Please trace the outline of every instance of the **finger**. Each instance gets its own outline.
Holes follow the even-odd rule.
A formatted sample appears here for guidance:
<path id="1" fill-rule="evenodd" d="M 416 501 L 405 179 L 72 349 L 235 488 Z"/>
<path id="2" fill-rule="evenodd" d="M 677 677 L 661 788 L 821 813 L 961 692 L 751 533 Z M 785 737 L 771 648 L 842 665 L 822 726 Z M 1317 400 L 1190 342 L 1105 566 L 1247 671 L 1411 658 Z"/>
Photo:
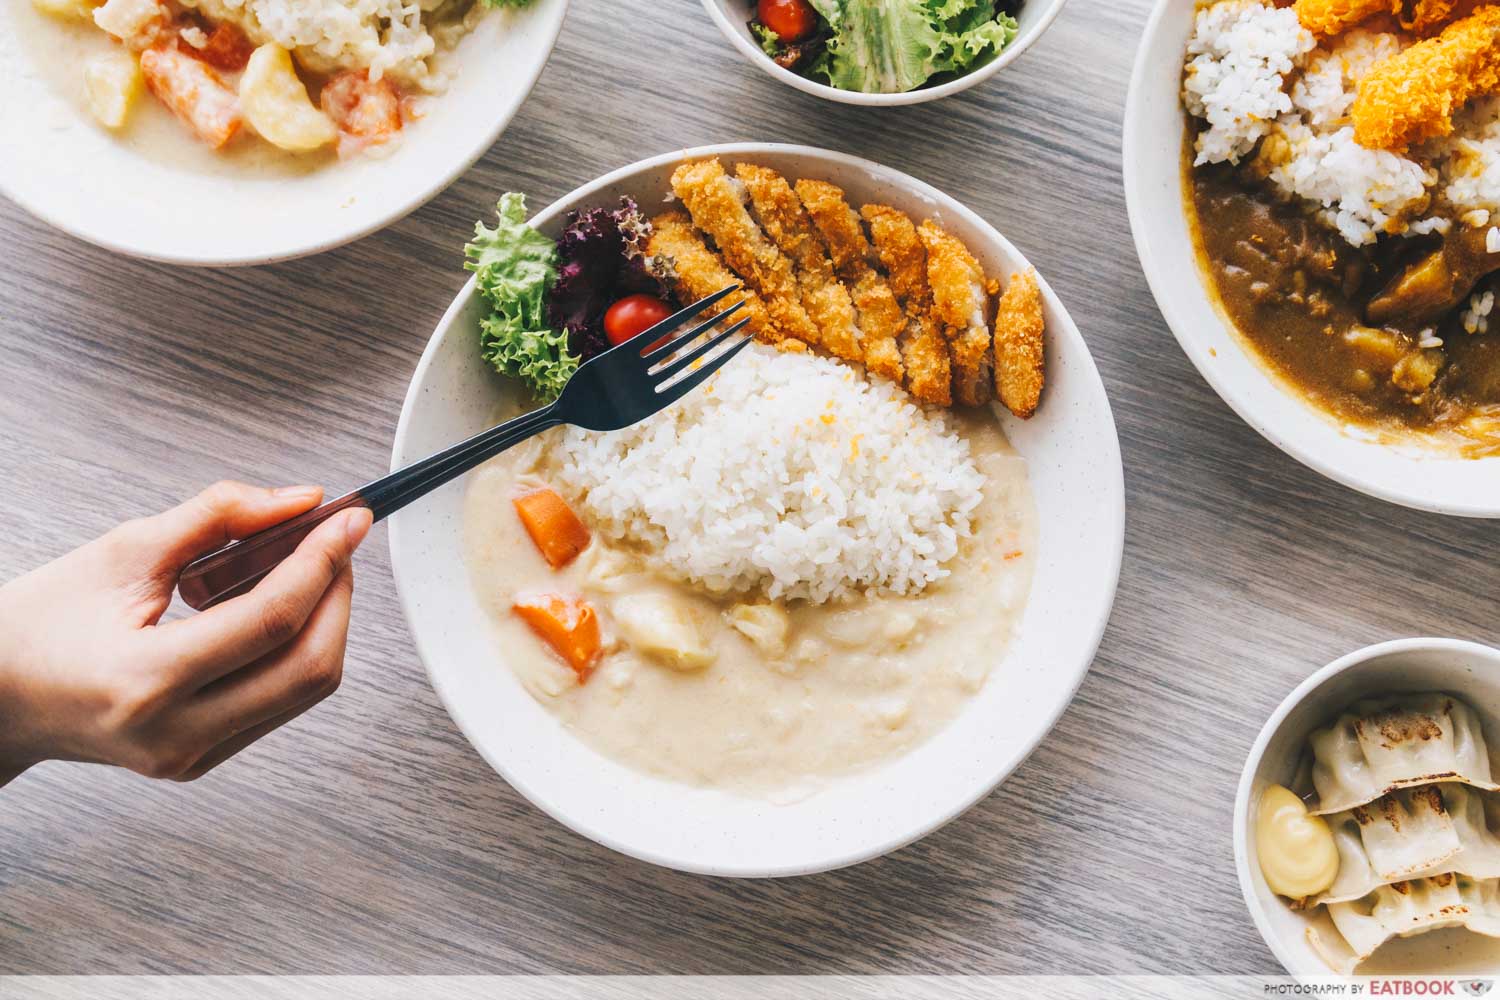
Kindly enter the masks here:
<path id="1" fill-rule="evenodd" d="M 263 722 L 224 741 L 216 746 L 196 762 L 187 770 L 173 779 L 182 782 L 196 780 L 270 733 L 296 718 L 314 706 L 317 702 L 309 702 Z"/>
<path id="2" fill-rule="evenodd" d="M 159 568 L 171 570 L 173 575 L 191 560 L 234 539 L 241 538 L 277 524 L 317 505 L 322 500 L 323 490 L 315 486 L 293 486 L 267 489 L 230 481 L 222 481 L 209 487 L 193 498 L 161 514 L 143 520 L 136 525 L 135 540 L 150 548 Z"/>
<path id="3" fill-rule="evenodd" d="M 325 592 L 296 640 L 249 666 L 206 687 L 185 706 L 176 723 L 186 738 L 199 741 L 199 745 L 230 741 L 251 732 L 260 732 L 263 725 L 292 711 L 315 704 L 336 690 L 341 680 L 353 587 L 353 571 L 346 566 Z"/>
<path id="4" fill-rule="evenodd" d="M 331 583 L 346 568 L 353 553 L 368 532 L 373 518 L 367 508 L 355 508 L 335 514 L 309 534 L 295 551 L 250 591 L 194 616 L 158 626 L 152 642 L 159 643 L 161 654 L 177 665 L 179 683 L 194 691 L 295 640 Z"/>

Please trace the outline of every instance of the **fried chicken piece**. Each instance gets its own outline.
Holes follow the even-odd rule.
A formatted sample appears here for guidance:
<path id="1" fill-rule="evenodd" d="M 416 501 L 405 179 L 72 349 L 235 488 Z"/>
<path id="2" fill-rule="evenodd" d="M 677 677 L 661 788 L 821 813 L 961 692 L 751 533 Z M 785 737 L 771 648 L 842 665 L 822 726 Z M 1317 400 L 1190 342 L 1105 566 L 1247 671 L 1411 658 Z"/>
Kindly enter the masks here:
<path id="1" fill-rule="evenodd" d="M 778 173 L 768 168 L 744 163 L 735 165 L 735 173 L 748 192 L 755 215 L 763 230 L 794 265 L 803 306 L 819 329 L 821 347 L 845 361 L 860 362 L 864 360 L 861 332 L 855 321 L 855 309 L 848 289 L 838 280 L 821 239 L 813 229 L 809 216 L 789 183 Z"/>
<path id="2" fill-rule="evenodd" d="M 943 324 L 948 341 L 953 374 L 953 393 L 959 403 L 970 406 L 981 406 L 993 397 L 993 357 L 991 349 L 991 334 L 985 319 L 988 289 L 982 269 L 963 243 L 928 219 L 917 230 L 928 253 L 927 264 L 928 280 L 933 292 L 934 311 Z"/>
<path id="3" fill-rule="evenodd" d="M 1500 6 L 1489 6 L 1445 29 L 1439 36 L 1419 42 L 1377 64 L 1360 82 L 1352 111 L 1356 141 L 1367 148 L 1397 150 L 1452 132 L 1452 116 L 1472 99 L 1494 92 L 1500 85 Z"/>
<path id="4" fill-rule="evenodd" d="M 757 226 L 718 160 L 711 159 L 681 165 L 672 173 L 671 186 L 688 211 L 694 224 L 714 241 L 725 263 L 744 280 L 744 284 L 759 295 L 772 323 L 783 337 L 790 337 L 816 347 L 820 342 L 818 328 L 805 310 L 791 263 Z"/>
<path id="5" fill-rule="evenodd" d="M 673 266 L 672 292 L 682 304 L 695 302 L 740 281 L 701 239 L 687 216 L 680 212 L 668 212 L 651 219 L 652 231 L 647 252 L 670 259 Z M 764 302 L 753 290 L 743 289 L 711 309 L 713 316 L 732 305 L 735 300 L 743 298 L 744 304 L 734 318 L 743 316 L 749 320 L 748 329 L 762 342 L 779 346 L 784 336 L 772 321 Z"/>
<path id="6" fill-rule="evenodd" d="M 1337 35 L 1373 16 L 1390 11 L 1392 0 L 1296 0 L 1295 11 L 1302 26 L 1314 34 L 1325 37 Z"/>
<path id="7" fill-rule="evenodd" d="M 1468 17 L 1489 0 L 1414 0 L 1393 0 L 1396 16 L 1404 29 L 1425 36 L 1435 33 L 1455 21 Z"/>
<path id="8" fill-rule="evenodd" d="M 860 213 L 869 225 L 873 244 L 886 273 L 888 282 L 906 314 L 906 326 L 899 343 L 908 391 L 922 402 L 945 407 L 951 406 L 951 370 L 947 345 L 940 326 L 932 312 L 932 293 L 927 277 L 927 253 L 910 218 L 898 210 L 884 205 L 864 205 Z"/>
<path id="9" fill-rule="evenodd" d="M 1302 27 L 1324 38 L 1337 35 L 1371 18 L 1381 15 L 1392 15 L 1404 29 L 1423 35 L 1431 34 L 1456 19 L 1469 16 L 1483 0 L 1296 0 L 1295 9 Z"/>
<path id="10" fill-rule="evenodd" d="M 827 247 L 836 273 L 849 285 L 863 336 L 864 361 L 868 371 L 898 383 L 902 381 L 904 372 L 898 340 L 905 327 L 905 318 L 890 287 L 871 263 L 872 250 L 857 216 L 845 199 L 843 191 L 831 183 L 803 179 L 796 182 L 795 189 Z"/>
<path id="11" fill-rule="evenodd" d="M 994 324 L 995 385 L 998 398 L 1017 418 L 1028 419 L 1034 414 L 1039 403 L 1044 381 L 1044 339 L 1045 325 L 1043 301 L 1035 270 L 1029 267 L 1025 272 L 1013 274 L 997 305 Z"/>

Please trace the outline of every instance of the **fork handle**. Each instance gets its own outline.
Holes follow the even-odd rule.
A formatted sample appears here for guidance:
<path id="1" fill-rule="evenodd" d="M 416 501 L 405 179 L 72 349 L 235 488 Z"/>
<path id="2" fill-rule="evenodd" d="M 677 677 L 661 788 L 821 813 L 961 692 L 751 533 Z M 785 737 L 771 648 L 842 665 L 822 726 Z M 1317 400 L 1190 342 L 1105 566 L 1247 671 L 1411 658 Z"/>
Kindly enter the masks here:
<path id="1" fill-rule="evenodd" d="M 554 403 L 504 422 L 454 446 L 281 523 L 220 548 L 188 564 L 179 575 L 178 593 L 187 605 L 199 611 L 250 590 L 292 552 L 319 524 L 341 511 L 356 507 L 368 507 L 377 522 L 507 449 L 561 422 Z"/>

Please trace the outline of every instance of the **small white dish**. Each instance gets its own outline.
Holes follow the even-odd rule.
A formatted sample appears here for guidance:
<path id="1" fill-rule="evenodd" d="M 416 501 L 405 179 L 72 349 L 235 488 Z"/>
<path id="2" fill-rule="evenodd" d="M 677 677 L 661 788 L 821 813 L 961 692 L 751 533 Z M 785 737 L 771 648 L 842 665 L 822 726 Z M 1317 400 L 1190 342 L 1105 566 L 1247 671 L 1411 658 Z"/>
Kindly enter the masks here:
<path id="1" fill-rule="evenodd" d="M 777 65 L 760 47 L 749 30 L 748 23 L 754 13 L 754 3 L 749 0 L 701 0 L 705 9 L 734 48 L 743 56 L 774 78 L 803 92 L 841 103 L 873 107 L 890 107 L 923 103 L 961 92 L 988 79 L 1016 59 L 1050 26 L 1062 9 L 1065 0 L 1026 0 L 1017 18 L 1019 27 L 1016 37 L 999 55 L 968 73 L 939 85 L 896 94 L 873 94 L 839 89 L 807 78 Z"/>
<path id="2" fill-rule="evenodd" d="M 479 752 L 515 788 L 558 821 L 608 847 L 653 863 L 700 873 L 735 876 L 791 876 L 853 864 L 901 847 L 960 815 L 1011 773 L 1051 728 L 1080 685 L 1100 641 L 1115 595 L 1123 543 L 1124 493 L 1118 442 L 1108 400 L 1084 341 L 1061 304 L 1043 281 L 1048 326 L 1047 387 L 1038 415 L 1026 422 L 1002 418 L 1010 442 L 1027 460 L 1040 519 L 1037 571 L 1020 632 L 979 693 L 944 730 L 903 757 L 841 780 L 802 801 L 782 805 L 654 778 L 606 758 L 569 733 L 521 684 L 496 644 L 486 612 L 475 597 L 464 561 L 462 530 L 463 483 L 447 486 L 395 516 L 390 529 L 393 574 L 417 647 L 443 704 Z M 1007 274 L 1026 265 L 1020 253 L 981 218 L 929 185 L 868 161 L 808 147 L 756 143 L 706 147 L 670 153 L 623 168 L 571 193 L 535 215 L 533 225 L 555 237 L 569 208 L 609 204 L 628 193 L 649 213 L 662 204 L 675 165 L 706 155 L 761 163 L 794 178 L 822 178 L 843 186 L 855 203 L 883 200 L 918 217 L 937 217 L 973 250 L 989 274 Z M 417 366 L 397 428 L 391 465 L 401 467 L 486 427 L 512 384 L 484 365 L 477 350 L 477 325 L 485 310 L 470 281 L 444 316 Z M 455 249 L 467 234 L 454 232 Z"/>
<path id="3" fill-rule="evenodd" d="M 454 77 L 448 91 L 425 102 L 423 118 L 411 124 L 388 155 L 367 155 L 302 173 L 276 171 L 260 177 L 193 168 L 134 150 L 126 136 L 115 136 L 93 122 L 80 102 L 61 93 L 36 62 L 52 56 L 25 50 L 25 39 L 48 37 L 19 19 L 41 17 L 26 0 L 0 4 L 0 80 L 6 83 L 6 99 L 0 103 L 0 191 L 33 215 L 81 239 L 124 254 L 186 265 L 240 265 L 273 262 L 328 250 L 368 234 L 404 217 L 444 189 L 492 146 L 530 92 L 547 61 L 563 23 L 569 0 L 537 0 L 526 9 L 491 12 L 443 60 Z"/>
<path id="4" fill-rule="evenodd" d="M 1140 42 L 1126 106 L 1123 151 L 1124 176 L 1130 219 L 1140 261 L 1160 309 L 1186 354 L 1218 394 L 1249 424 L 1286 453 L 1316 471 L 1361 492 L 1402 505 L 1446 514 L 1500 518 L 1500 458 L 1462 459 L 1424 447 L 1415 439 L 1397 444 L 1376 440 L 1369 432 L 1344 426 L 1283 385 L 1246 349 L 1217 304 L 1199 267 L 1190 226 L 1181 158 L 1188 125 L 1179 101 L 1184 52 L 1191 32 L 1196 0 L 1158 0 Z"/>
<path id="5" fill-rule="evenodd" d="M 1309 919 L 1271 891 L 1261 873 L 1254 837 L 1254 810 L 1264 789 L 1273 783 L 1290 787 L 1311 731 L 1331 723 L 1345 708 L 1362 699 L 1403 692 L 1446 692 L 1464 701 L 1478 712 L 1491 748 L 1500 737 L 1500 650 L 1476 643 L 1445 638 L 1413 638 L 1386 642 L 1356 650 L 1317 671 L 1287 696 L 1263 727 L 1248 756 L 1236 794 L 1233 831 L 1236 868 L 1245 903 L 1266 945 L 1291 975 L 1313 977 L 1334 975 L 1305 938 Z M 1451 948 L 1442 968 L 1424 967 L 1418 938 L 1388 943 L 1370 961 L 1379 963 L 1381 973 L 1500 976 L 1500 943 L 1474 936 L 1469 949 Z M 1465 931 L 1439 931 L 1452 942 Z"/>

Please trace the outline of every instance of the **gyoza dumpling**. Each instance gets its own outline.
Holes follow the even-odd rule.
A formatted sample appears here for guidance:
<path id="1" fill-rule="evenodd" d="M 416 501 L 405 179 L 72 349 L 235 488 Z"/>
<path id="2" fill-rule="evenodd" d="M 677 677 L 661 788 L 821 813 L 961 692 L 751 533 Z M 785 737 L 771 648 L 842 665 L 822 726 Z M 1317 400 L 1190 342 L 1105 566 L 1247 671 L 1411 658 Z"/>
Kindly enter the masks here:
<path id="1" fill-rule="evenodd" d="M 1492 790 L 1490 755 L 1480 721 L 1471 707 L 1444 693 L 1402 695 L 1357 703 L 1328 728 L 1315 731 L 1309 738 L 1313 756 L 1311 779 L 1319 800 L 1313 814 L 1336 813 L 1361 805 L 1397 789 L 1436 782 L 1460 782 Z"/>
<path id="2" fill-rule="evenodd" d="M 1339 873 L 1331 888 L 1311 900 L 1312 904 L 1357 900 L 1383 884 L 1454 871 L 1479 879 L 1500 877 L 1500 837 L 1491 831 L 1500 827 L 1500 800 L 1490 793 L 1451 783 L 1398 791 L 1369 804 L 1326 817 L 1339 854 Z"/>
<path id="3" fill-rule="evenodd" d="M 1310 945 L 1337 973 L 1347 975 L 1391 938 L 1398 935 L 1409 936 L 1456 925 L 1490 937 L 1500 937 L 1500 879 L 1476 880 L 1463 875 L 1446 874 L 1379 887 L 1356 901 L 1330 904 L 1311 920 L 1305 934 Z"/>

